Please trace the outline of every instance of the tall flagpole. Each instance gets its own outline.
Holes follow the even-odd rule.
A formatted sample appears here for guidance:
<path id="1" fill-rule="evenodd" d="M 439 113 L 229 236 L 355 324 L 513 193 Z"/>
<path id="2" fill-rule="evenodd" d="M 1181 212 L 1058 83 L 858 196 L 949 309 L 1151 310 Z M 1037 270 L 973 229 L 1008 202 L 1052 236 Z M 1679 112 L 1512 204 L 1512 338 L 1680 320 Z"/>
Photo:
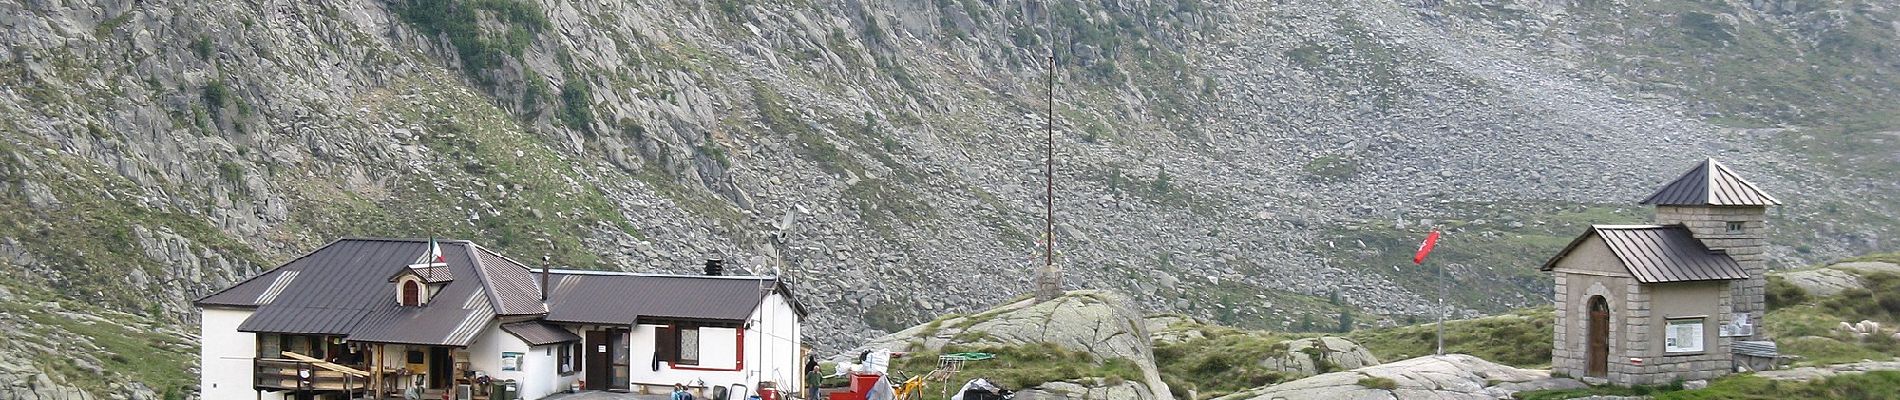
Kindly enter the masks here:
<path id="1" fill-rule="evenodd" d="M 1056 116 L 1054 93 L 1055 87 L 1056 49 L 1055 51 L 1056 38 L 1052 17 L 1053 9 L 1049 2 L 1044 2 L 1045 25 L 1049 33 L 1049 51 L 1047 55 L 1047 98 L 1048 114 L 1046 122 L 1045 165 L 1045 233 L 1044 238 L 1045 264 L 1042 268 L 1035 292 L 1039 301 L 1051 300 L 1061 295 L 1061 282 L 1060 273 L 1054 263 L 1054 233 L 1053 196 L 1054 120 Z"/>
<path id="2" fill-rule="evenodd" d="M 1446 267 L 1442 266 L 1439 269 L 1439 285 L 1438 306 L 1437 310 L 1438 317 L 1436 331 L 1437 329 L 1437 347 L 1436 354 L 1440 356 L 1444 356 L 1444 322 L 1446 313 L 1444 300 L 1446 293 Z"/>

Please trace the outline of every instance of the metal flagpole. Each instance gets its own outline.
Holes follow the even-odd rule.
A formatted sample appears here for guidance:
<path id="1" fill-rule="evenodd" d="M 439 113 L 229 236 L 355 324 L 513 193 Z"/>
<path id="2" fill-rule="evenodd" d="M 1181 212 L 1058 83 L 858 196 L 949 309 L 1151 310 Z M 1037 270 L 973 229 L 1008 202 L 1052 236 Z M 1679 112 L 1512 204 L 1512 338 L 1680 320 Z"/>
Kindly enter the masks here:
<path id="1" fill-rule="evenodd" d="M 1438 314 L 1437 327 L 1437 347 L 1436 354 L 1440 356 L 1444 355 L 1444 322 L 1446 311 L 1444 307 L 1444 300 L 1446 292 L 1446 275 L 1445 268 L 1441 266 L 1439 272 L 1439 290 L 1437 314 Z"/>

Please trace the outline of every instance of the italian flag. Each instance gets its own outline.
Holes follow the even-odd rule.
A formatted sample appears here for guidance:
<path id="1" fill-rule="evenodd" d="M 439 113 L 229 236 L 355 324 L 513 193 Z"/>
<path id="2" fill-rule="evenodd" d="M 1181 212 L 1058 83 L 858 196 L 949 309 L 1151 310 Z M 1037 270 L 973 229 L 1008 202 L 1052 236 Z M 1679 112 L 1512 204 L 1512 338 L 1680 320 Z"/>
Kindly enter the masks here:
<path id="1" fill-rule="evenodd" d="M 430 238 L 428 252 L 418 258 L 413 264 L 418 264 L 437 265 L 446 264 L 446 260 L 443 254 L 440 245 L 434 237 Z"/>

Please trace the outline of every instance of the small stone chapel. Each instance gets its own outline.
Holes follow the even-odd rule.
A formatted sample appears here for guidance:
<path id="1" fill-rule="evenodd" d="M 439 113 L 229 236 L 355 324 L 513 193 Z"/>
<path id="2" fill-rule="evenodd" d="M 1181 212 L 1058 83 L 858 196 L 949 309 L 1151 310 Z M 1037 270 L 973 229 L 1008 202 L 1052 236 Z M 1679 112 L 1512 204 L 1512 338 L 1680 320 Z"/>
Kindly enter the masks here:
<path id="1" fill-rule="evenodd" d="M 1661 384 L 1677 380 L 1710 379 L 1735 370 L 1731 347 L 1736 342 L 1760 338 L 1756 329 L 1765 310 L 1764 289 L 1766 266 L 1764 257 L 1766 209 L 1781 203 L 1712 158 L 1705 160 L 1640 203 L 1655 206 L 1654 225 L 1593 225 L 1540 268 L 1554 276 L 1555 326 L 1552 354 L 1553 372 L 1595 379 L 1622 386 Z"/>

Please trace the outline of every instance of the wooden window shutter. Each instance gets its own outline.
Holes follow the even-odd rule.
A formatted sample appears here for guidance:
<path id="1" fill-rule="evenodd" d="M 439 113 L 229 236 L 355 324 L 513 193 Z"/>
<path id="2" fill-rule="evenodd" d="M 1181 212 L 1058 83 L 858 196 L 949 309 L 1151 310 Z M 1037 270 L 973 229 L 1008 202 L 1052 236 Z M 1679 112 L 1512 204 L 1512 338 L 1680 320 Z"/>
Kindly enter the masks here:
<path id="1" fill-rule="evenodd" d="M 402 291 L 402 306 L 416 306 L 420 305 L 420 286 L 414 281 L 404 281 Z"/>
<path id="2" fill-rule="evenodd" d="M 678 361 L 678 334 L 675 328 L 669 326 L 657 328 L 655 347 L 657 353 L 656 358 L 661 361 L 674 362 Z"/>

